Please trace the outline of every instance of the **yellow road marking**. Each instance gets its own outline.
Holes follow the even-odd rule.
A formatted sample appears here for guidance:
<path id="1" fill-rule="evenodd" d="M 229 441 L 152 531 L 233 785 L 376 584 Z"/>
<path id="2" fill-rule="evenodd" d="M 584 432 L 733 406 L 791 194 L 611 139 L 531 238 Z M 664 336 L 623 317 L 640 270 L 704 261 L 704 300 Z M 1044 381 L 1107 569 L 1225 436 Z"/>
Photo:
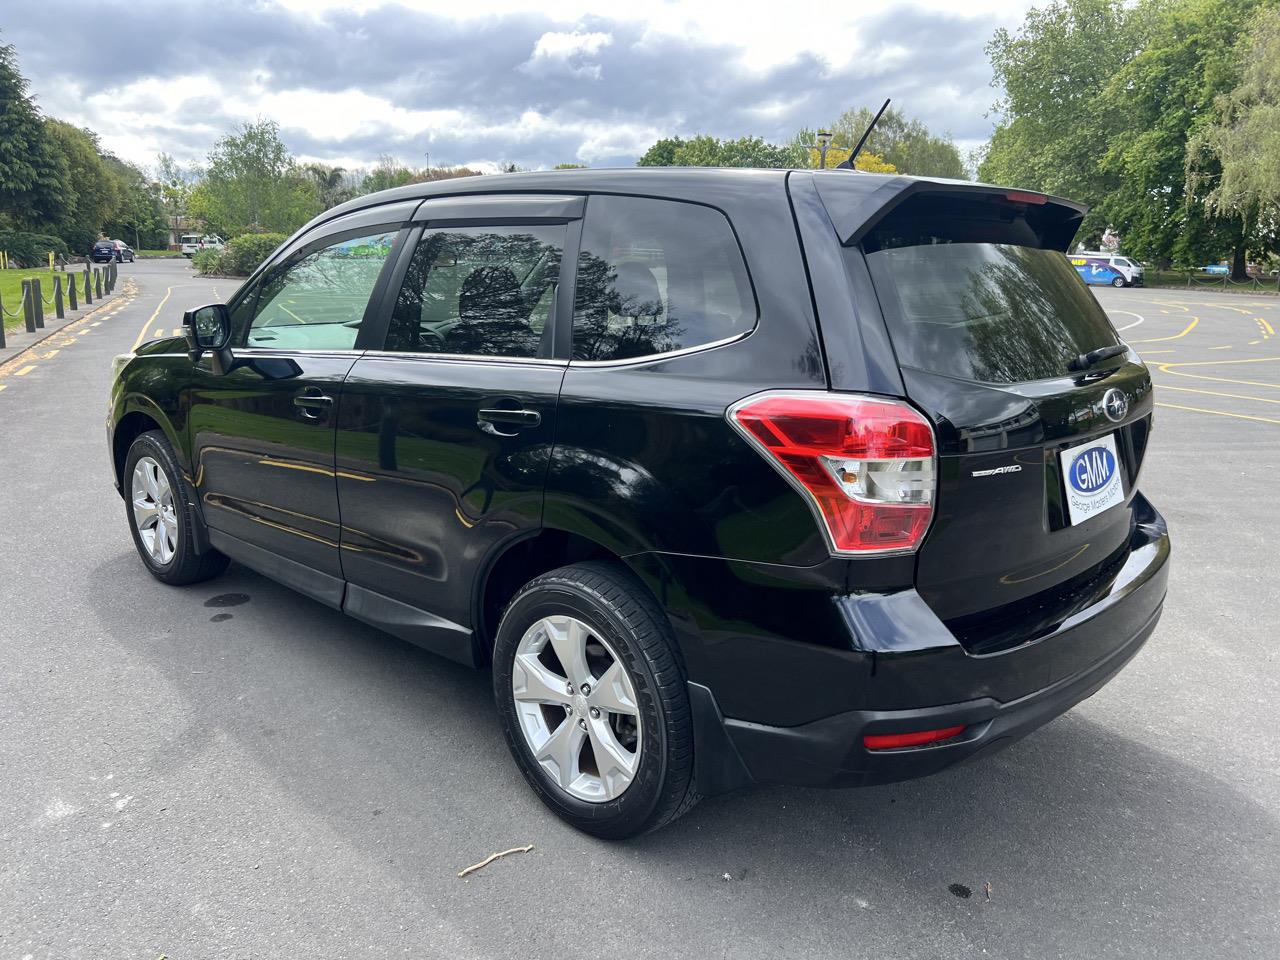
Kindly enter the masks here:
<path id="1" fill-rule="evenodd" d="M 171 295 L 173 287 L 171 286 L 166 289 L 166 293 L 147 322 L 143 327 L 133 345 L 132 350 L 136 351 L 138 347 L 143 341 L 148 331 L 159 315 L 161 310 Z"/>
<path id="2" fill-rule="evenodd" d="M 96 327 L 100 325 L 101 321 L 95 321 L 90 324 L 91 327 Z"/>
<path id="3" fill-rule="evenodd" d="M 28 365 L 14 372 L 16 376 L 24 376 L 36 369 L 36 365 Z"/>
<path id="4" fill-rule="evenodd" d="M 1228 361 L 1199 361 L 1165 362 L 1158 365 L 1161 367 L 1178 367 L 1211 365 L 1215 366 L 1280 361 L 1280 357 L 1260 357 L 1256 358 L 1239 359 Z"/>
<path id="5" fill-rule="evenodd" d="M 1276 332 L 1270 323 L 1265 318 L 1257 317 L 1256 319 L 1266 330 L 1267 334 L 1272 335 Z"/>
<path id="6" fill-rule="evenodd" d="M 1232 345 L 1229 344 L 1227 345 L 1215 346 L 1207 349 L 1216 350 L 1231 349 Z"/>
<path id="7" fill-rule="evenodd" d="M 1186 406 L 1157 402 L 1154 406 L 1227 417 L 1274 424 L 1280 424 L 1280 419 L 1268 418 Z"/>
<path id="8" fill-rule="evenodd" d="M 1255 340 L 1249 341 L 1249 345 L 1256 345 L 1261 343 L 1263 341 L 1260 339 Z"/>
<path id="9" fill-rule="evenodd" d="M 1132 340 L 1131 343 L 1140 343 L 1161 342 L 1178 339 L 1185 336 L 1198 325 L 1199 317 L 1192 317 L 1190 324 L 1179 333 L 1171 336 L 1155 338 L 1141 339 Z"/>
<path id="10" fill-rule="evenodd" d="M 0 384 L 0 391 L 7 389 L 8 384 Z"/>
<path id="11" fill-rule="evenodd" d="M 1168 384 L 1158 384 L 1158 392 L 1171 391 L 1188 392 L 1205 395 L 1241 399 L 1252 401 L 1276 404 L 1280 404 L 1280 399 L 1254 396 L 1175 386 Z"/>

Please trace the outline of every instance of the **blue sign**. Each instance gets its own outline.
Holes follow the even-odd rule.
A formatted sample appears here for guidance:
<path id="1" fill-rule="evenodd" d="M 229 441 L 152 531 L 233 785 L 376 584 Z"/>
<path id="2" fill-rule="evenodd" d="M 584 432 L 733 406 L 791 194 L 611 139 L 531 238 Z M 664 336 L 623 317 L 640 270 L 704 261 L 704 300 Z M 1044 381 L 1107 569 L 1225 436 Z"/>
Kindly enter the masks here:
<path id="1" fill-rule="evenodd" d="M 1103 446 L 1095 446 L 1084 450 L 1075 457 L 1068 470 L 1068 478 L 1072 487 L 1079 492 L 1087 495 L 1095 493 L 1104 488 L 1114 476 L 1116 468 L 1116 460 L 1111 451 Z"/>

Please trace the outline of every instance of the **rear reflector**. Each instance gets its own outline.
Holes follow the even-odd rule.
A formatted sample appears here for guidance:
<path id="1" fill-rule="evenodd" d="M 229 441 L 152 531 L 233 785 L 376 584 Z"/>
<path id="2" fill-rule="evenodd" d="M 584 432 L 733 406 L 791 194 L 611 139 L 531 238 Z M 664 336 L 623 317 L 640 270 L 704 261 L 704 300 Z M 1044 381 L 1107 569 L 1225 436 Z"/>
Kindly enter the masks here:
<path id="1" fill-rule="evenodd" d="M 932 427 L 924 417 L 905 402 L 865 396 L 815 392 L 762 393 L 731 406 L 727 414 L 730 423 L 768 459 L 809 500 L 821 523 L 833 555 L 861 555 L 912 551 L 918 547 L 928 528 L 933 513 L 935 448 Z"/>
<path id="2" fill-rule="evenodd" d="M 959 735 L 966 729 L 965 724 L 938 729 L 899 734 L 875 735 L 867 735 L 863 737 L 864 746 L 869 750 L 883 750 L 907 748 L 948 740 Z"/>

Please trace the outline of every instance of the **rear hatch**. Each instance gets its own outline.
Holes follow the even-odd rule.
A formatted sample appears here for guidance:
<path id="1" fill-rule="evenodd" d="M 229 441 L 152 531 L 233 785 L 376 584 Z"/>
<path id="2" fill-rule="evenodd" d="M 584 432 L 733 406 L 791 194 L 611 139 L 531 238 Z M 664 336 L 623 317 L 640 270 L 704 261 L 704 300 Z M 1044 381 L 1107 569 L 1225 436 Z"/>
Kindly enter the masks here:
<path id="1" fill-rule="evenodd" d="M 956 189 L 912 193 L 854 233 L 843 252 L 850 267 L 868 270 L 908 398 L 933 420 L 938 445 L 937 496 L 933 523 L 917 555 L 916 586 L 926 601 L 971 653 L 993 653 L 1036 638 L 1098 599 L 1110 586 L 1126 556 L 1134 525 L 1132 502 L 1151 424 L 1151 385 L 1147 370 L 1134 352 L 1124 346 L 1106 315 L 1062 252 L 1079 222 L 1079 210 L 1032 194 Z"/>

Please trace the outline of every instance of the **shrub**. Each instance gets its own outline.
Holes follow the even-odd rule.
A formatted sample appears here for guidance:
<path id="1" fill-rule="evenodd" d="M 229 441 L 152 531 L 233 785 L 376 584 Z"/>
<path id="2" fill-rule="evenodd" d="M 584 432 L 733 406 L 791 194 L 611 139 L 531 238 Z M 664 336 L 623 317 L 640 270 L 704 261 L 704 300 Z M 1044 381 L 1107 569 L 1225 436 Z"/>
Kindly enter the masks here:
<path id="1" fill-rule="evenodd" d="M 284 234 L 274 233 L 263 234 L 245 234 L 232 239 L 226 246 L 224 264 L 224 272 L 235 276 L 248 276 L 278 247 L 288 238 Z"/>
<path id="2" fill-rule="evenodd" d="M 58 237 L 34 233 L 13 231 L 0 231 L 0 250 L 5 250 L 16 266 L 35 267 L 47 265 L 49 251 L 66 257 L 68 253 L 67 245 Z"/>
<path id="3" fill-rule="evenodd" d="M 193 266 L 197 273 L 203 275 L 223 275 L 227 273 L 223 266 L 223 261 L 225 257 L 225 251 L 220 251 L 216 249 L 205 249 L 194 254 L 192 258 Z"/>

